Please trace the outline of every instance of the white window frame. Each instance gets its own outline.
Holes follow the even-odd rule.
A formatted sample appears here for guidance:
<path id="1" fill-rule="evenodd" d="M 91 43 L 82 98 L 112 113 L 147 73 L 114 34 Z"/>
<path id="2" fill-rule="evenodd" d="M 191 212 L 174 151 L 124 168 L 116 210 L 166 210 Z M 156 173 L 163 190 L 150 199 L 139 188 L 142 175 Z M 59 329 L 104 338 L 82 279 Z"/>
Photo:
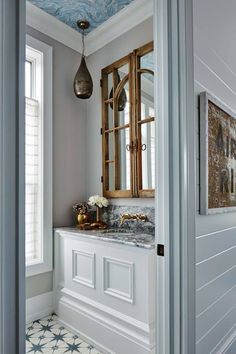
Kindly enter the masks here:
<path id="1" fill-rule="evenodd" d="M 26 58 L 33 62 L 32 73 L 33 77 L 32 98 L 39 100 L 42 138 L 41 148 L 43 160 L 41 168 L 42 178 L 42 186 L 41 221 L 41 233 L 42 237 L 41 242 L 41 259 L 26 265 L 26 276 L 31 276 L 45 272 L 52 271 L 53 267 L 52 256 L 53 223 L 52 212 L 52 167 L 53 163 L 52 156 L 53 135 L 52 122 L 53 121 L 52 114 L 52 47 L 28 35 L 26 36 Z M 36 52 L 31 57 L 27 48 L 28 47 Z M 35 81 L 38 85 L 33 85 Z"/>

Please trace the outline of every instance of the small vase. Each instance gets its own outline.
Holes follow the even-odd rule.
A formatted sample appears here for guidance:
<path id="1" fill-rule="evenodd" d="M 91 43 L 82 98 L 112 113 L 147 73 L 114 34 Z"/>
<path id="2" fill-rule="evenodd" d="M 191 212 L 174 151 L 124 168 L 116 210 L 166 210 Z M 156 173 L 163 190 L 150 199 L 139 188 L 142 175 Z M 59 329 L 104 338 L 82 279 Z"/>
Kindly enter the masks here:
<path id="1" fill-rule="evenodd" d="M 92 229 L 103 229 L 107 228 L 107 224 L 101 221 L 101 208 L 97 206 L 96 207 L 96 220 L 95 222 L 91 224 Z"/>
<path id="2" fill-rule="evenodd" d="M 97 206 L 96 207 L 96 221 L 97 223 L 101 223 L 101 208 Z"/>
<path id="3" fill-rule="evenodd" d="M 81 225 L 89 222 L 89 218 L 88 214 L 79 214 L 78 213 L 77 218 L 78 225 Z"/>

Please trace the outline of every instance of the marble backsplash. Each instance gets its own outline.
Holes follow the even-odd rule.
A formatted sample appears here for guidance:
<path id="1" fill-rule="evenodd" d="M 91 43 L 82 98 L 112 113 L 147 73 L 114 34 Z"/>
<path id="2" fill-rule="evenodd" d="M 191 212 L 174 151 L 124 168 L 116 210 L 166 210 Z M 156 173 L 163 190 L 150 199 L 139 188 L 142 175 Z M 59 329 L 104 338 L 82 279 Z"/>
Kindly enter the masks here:
<path id="1" fill-rule="evenodd" d="M 155 231 L 155 207 L 131 206 L 110 205 L 106 208 L 103 208 L 102 213 L 102 220 L 108 224 L 110 228 L 117 228 L 133 230 L 137 232 L 143 232 L 154 235 Z M 143 214 L 148 216 L 148 221 L 144 222 L 145 221 L 133 220 L 125 220 L 122 226 L 120 223 L 120 216 L 127 213 L 132 214 Z"/>

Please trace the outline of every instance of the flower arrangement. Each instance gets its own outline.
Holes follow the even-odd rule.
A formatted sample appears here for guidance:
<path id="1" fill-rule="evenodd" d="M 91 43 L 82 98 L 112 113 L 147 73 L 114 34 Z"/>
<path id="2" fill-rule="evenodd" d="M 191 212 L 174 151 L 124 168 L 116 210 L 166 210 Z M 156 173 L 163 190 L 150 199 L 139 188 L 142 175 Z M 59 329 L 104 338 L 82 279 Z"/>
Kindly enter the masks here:
<path id="1" fill-rule="evenodd" d="M 108 207 L 109 202 L 108 201 L 106 198 L 98 195 L 93 195 L 95 196 L 91 196 L 88 201 L 88 205 L 93 206 L 100 207 L 98 208 Z"/>
<path id="2" fill-rule="evenodd" d="M 72 207 L 75 212 L 81 215 L 83 214 L 87 214 L 88 212 L 89 207 L 88 203 L 84 202 L 82 203 L 78 203 L 76 204 Z"/>
<path id="3" fill-rule="evenodd" d="M 82 228 L 83 225 L 87 225 L 89 222 L 89 214 L 88 212 L 90 207 L 89 206 L 87 202 L 80 202 L 82 203 L 78 203 L 72 206 L 73 210 L 76 215 L 77 226 L 81 228 Z"/>
<path id="4" fill-rule="evenodd" d="M 87 202 L 83 202 L 73 205 L 73 210 L 76 216 L 77 227 L 84 230 L 97 229 L 103 229 L 107 228 L 107 224 L 105 222 L 101 221 L 101 209 L 104 207 L 108 207 L 109 203 L 107 199 L 103 197 L 98 195 L 93 195 L 95 196 L 91 196 Z M 95 208 L 96 206 L 96 220 L 92 221 L 90 220 L 94 218 L 90 213 L 89 213 L 94 205 Z"/>

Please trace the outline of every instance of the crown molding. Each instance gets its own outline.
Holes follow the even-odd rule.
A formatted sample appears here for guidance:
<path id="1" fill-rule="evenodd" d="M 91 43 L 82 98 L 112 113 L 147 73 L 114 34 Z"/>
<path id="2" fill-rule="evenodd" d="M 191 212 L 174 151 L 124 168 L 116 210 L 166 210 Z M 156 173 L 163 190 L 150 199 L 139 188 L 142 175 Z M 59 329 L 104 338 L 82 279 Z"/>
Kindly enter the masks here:
<path id="1" fill-rule="evenodd" d="M 134 0 L 134 1 L 106 21 L 96 29 L 89 33 L 86 37 L 86 55 L 92 54 L 123 34 L 127 32 L 153 15 L 153 0 Z"/>
<path id="2" fill-rule="evenodd" d="M 134 0 L 132 3 L 124 8 L 86 36 L 86 48 L 85 53 L 87 56 L 92 54 L 106 45 L 123 34 L 152 16 L 153 14 L 153 0 Z M 26 23 L 30 26 L 80 53 L 82 52 L 81 38 L 81 34 L 67 25 L 27 1 L 26 4 Z"/>
<path id="3" fill-rule="evenodd" d="M 46 35 L 56 40 L 80 53 L 82 52 L 81 38 L 81 34 L 51 15 L 50 15 L 36 6 L 26 1 L 26 24 Z"/>

